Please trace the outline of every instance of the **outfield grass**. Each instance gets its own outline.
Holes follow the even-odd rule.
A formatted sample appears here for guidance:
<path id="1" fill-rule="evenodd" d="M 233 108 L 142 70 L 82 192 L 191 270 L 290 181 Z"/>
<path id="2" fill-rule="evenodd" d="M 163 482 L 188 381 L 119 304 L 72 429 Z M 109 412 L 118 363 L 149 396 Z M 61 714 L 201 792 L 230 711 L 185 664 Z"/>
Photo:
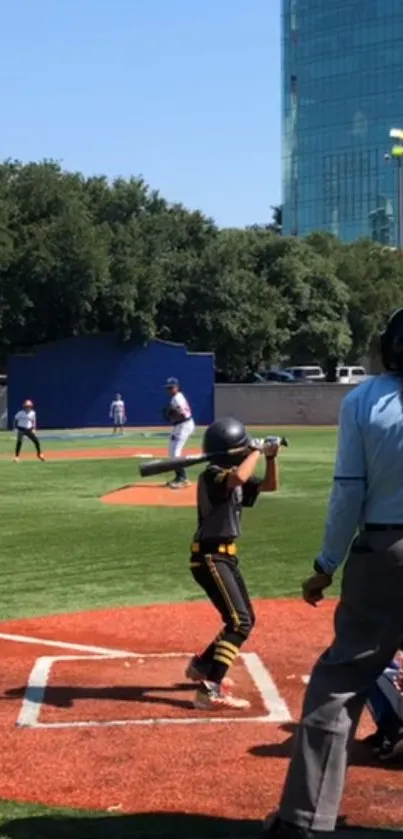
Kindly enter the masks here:
<path id="1" fill-rule="evenodd" d="M 3 619 L 78 610 L 123 604 L 197 599 L 201 596 L 188 571 L 188 549 L 195 526 L 195 510 L 111 507 L 100 503 L 100 495 L 138 479 L 138 461 L 132 459 L 35 462 L 29 461 L 15 465 L 9 460 L 1 460 L 1 614 Z M 336 437 L 334 430 L 319 429 L 311 430 L 289 429 L 290 447 L 282 454 L 280 464 L 281 488 L 277 494 L 261 498 L 254 510 L 245 512 L 241 554 L 243 568 L 252 596 L 274 597 L 299 594 L 301 580 L 309 571 L 320 544 L 333 464 Z M 177 837 L 250 836 L 257 826 L 189 816 L 108 816 L 72 813 L 2 802 L 0 806 L 0 839 L 107 839 L 129 837 Z M 55 440 L 44 442 L 45 451 L 50 448 L 95 447 L 139 445 L 147 450 L 167 443 L 164 438 L 150 438 L 130 433 L 121 439 Z M 0 433 L 0 454 L 12 453 L 13 435 Z M 254 436 L 279 430 L 253 429 Z M 193 437 L 192 446 L 201 440 Z"/>
<path id="2" fill-rule="evenodd" d="M 188 572 L 188 551 L 195 525 L 195 511 L 191 509 L 139 508 L 103 505 L 98 499 L 101 495 L 139 479 L 137 461 L 133 459 L 54 461 L 45 463 L 1 461 L 2 484 L 1 512 L 2 532 L 0 566 L 2 580 L 1 611 L 3 619 L 123 604 L 195 599 L 201 595 Z M 261 497 L 255 509 L 245 512 L 241 548 L 243 567 L 253 596 L 273 597 L 298 594 L 301 577 L 309 570 L 320 543 L 335 447 L 335 432 L 324 430 L 306 431 L 296 430 L 290 433 L 290 447 L 283 453 L 280 464 L 281 488 L 277 494 Z M 13 440 L 6 434 L 0 436 L 0 452 L 9 450 Z M 124 444 L 145 445 L 137 436 L 125 439 Z M 64 445 L 54 441 L 53 447 Z"/>

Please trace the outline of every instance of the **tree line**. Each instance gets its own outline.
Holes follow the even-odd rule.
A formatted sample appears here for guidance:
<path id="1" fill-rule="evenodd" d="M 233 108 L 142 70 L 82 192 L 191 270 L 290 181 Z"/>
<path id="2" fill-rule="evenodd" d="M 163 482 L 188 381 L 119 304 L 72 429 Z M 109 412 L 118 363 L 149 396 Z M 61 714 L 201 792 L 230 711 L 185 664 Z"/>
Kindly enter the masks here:
<path id="1" fill-rule="evenodd" d="M 114 331 L 124 340 L 144 342 L 155 337 L 185 344 L 192 351 L 215 351 L 217 368 L 232 381 L 246 376 L 261 364 L 326 362 L 331 358 L 354 363 L 368 353 L 388 313 L 403 302 L 403 262 L 400 254 L 365 240 L 347 245 L 327 234 L 319 233 L 303 238 L 281 236 L 281 208 L 274 208 L 272 223 L 239 229 L 219 229 L 211 218 L 168 201 L 139 178 L 109 180 L 105 177 L 64 171 L 56 161 L 23 164 L 9 159 L 0 165 L 0 357 L 38 344 L 70 336 Z"/>

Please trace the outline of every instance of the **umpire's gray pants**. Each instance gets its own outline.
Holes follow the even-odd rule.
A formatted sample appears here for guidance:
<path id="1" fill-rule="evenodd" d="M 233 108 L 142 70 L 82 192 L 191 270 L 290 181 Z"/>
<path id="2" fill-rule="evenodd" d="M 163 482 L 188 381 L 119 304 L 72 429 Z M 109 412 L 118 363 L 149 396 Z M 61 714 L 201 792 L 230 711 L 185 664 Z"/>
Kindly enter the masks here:
<path id="1" fill-rule="evenodd" d="M 366 692 L 395 654 L 400 644 L 403 630 L 403 529 L 398 531 L 366 531 L 356 537 L 344 568 L 341 598 L 335 614 L 335 636 L 330 648 L 323 653 L 314 667 L 306 693 L 300 722 L 295 739 L 293 752 L 279 810 L 280 817 L 287 821 L 312 830 L 332 831 L 335 827 L 344 786 L 349 753 L 366 697 Z M 312 621 L 315 622 L 315 612 L 312 608 Z"/>

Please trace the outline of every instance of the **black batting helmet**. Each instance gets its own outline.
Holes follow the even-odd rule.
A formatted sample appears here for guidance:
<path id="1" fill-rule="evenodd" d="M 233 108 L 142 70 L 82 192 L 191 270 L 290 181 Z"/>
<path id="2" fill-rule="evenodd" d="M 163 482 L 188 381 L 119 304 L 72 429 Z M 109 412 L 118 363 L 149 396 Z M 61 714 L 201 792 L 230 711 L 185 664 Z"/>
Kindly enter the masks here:
<path id="1" fill-rule="evenodd" d="M 386 370 L 390 372 L 397 372 L 403 374 L 403 308 L 399 308 L 391 315 L 384 330 L 381 334 L 380 339 L 381 355 L 383 364 Z"/>
<path id="2" fill-rule="evenodd" d="M 231 466 L 239 464 L 245 458 L 247 451 L 241 452 L 233 455 L 225 454 L 230 450 L 236 448 L 243 448 L 246 450 L 250 440 L 245 427 L 241 422 L 228 416 L 227 418 L 219 419 L 212 423 L 206 430 L 203 440 L 203 454 L 211 454 L 211 462 L 217 465 L 224 466 Z"/>

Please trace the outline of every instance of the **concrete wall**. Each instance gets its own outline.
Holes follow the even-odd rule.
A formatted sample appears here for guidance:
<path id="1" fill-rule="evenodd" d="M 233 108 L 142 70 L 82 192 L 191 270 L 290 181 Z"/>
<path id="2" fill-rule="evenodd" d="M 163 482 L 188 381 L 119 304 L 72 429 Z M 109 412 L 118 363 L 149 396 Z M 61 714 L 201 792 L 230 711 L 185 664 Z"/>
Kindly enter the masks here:
<path id="1" fill-rule="evenodd" d="M 269 425 L 337 425 L 340 403 L 344 395 L 352 389 L 354 385 L 328 384 L 280 384 L 256 385 L 220 384 L 215 386 L 215 417 L 234 416 L 246 424 Z"/>

